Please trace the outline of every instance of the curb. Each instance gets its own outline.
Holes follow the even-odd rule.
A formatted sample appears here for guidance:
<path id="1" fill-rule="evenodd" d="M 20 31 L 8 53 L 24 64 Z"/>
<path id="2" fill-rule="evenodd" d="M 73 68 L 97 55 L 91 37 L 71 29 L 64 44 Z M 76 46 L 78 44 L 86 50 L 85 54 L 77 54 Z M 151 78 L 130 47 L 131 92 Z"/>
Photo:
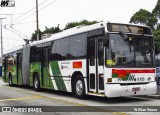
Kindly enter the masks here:
<path id="1" fill-rule="evenodd" d="M 160 92 L 157 93 L 152 95 L 146 95 L 145 97 L 156 99 L 160 99 Z"/>
<path id="2" fill-rule="evenodd" d="M 160 95 L 149 95 L 145 97 L 156 99 L 160 99 Z"/>
<path id="3" fill-rule="evenodd" d="M 155 93 L 157 94 L 148 95 L 144 95 L 142 96 L 143 95 L 139 96 L 135 96 L 138 97 L 146 98 L 155 99 L 160 99 L 160 92 Z"/>

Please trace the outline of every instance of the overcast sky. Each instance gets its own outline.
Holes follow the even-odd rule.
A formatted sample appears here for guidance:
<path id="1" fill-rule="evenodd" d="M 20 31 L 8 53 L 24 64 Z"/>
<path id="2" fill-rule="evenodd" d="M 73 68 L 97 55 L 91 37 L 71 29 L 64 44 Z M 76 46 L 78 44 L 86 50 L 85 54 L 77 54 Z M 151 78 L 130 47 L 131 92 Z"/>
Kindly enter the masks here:
<path id="1" fill-rule="evenodd" d="M 39 0 L 39 12 L 39 28 L 43 31 L 45 28 L 45 26 L 50 27 L 54 27 L 60 24 L 60 28 L 63 29 L 65 25 L 66 24 L 73 21 L 79 21 L 85 19 L 91 21 L 95 20 L 99 21 L 106 20 L 112 22 L 117 22 L 128 23 L 132 15 L 136 12 L 142 8 L 142 9 L 146 9 L 150 11 L 152 11 L 156 4 L 158 0 Z M 37 0 L 14 0 L 15 2 L 15 7 L 0 7 L 0 14 L 13 14 L 12 17 L 12 22 L 13 26 L 12 27 L 13 29 L 10 28 L 10 25 L 6 26 L 7 28 L 11 30 L 15 29 L 17 33 L 21 35 L 22 36 L 20 37 L 14 33 L 10 31 L 3 28 L 3 34 L 4 50 L 7 50 L 22 44 L 24 43 L 21 37 L 25 39 L 25 34 L 29 39 L 36 28 L 36 24 L 35 22 L 36 20 L 35 9 L 31 9 L 35 7 L 36 1 Z M 0 18 L 5 17 L 8 19 L 3 20 L 3 25 L 12 23 L 11 22 L 11 16 L 9 15 L 0 15 Z M 29 11 L 30 10 L 31 10 L 31 11 L 25 15 L 23 14 Z M 24 35 L 21 34 L 19 32 L 23 33 Z M 20 18 L 19 19 L 20 16 L 24 16 Z"/>

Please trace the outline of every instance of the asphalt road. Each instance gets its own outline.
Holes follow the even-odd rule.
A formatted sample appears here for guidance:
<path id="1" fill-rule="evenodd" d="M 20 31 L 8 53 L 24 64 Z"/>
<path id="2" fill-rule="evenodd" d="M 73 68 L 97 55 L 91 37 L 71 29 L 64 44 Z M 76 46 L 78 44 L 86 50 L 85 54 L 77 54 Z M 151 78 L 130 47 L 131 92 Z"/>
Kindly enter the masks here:
<path id="1" fill-rule="evenodd" d="M 9 84 L 3 83 L 0 79 L 0 100 L 1 112 L 3 106 L 3 112 L 0 113 L 5 115 L 12 114 L 27 114 L 24 112 L 30 112 L 30 114 L 38 114 L 36 115 L 43 114 L 52 114 L 61 115 L 66 114 L 75 115 L 85 115 L 83 114 L 92 115 L 102 114 L 107 115 L 126 115 L 130 114 L 135 115 L 153 115 L 153 112 L 144 112 L 144 107 L 141 106 L 147 106 L 154 109 L 158 107 L 160 111 L 160 96 L 158 95 L 153 96 L 137 97 L 128 97 L 110 98 L 98 97 L 94 96 L 90 96 L 85 100 L 81 100 L 76 98 L 70 93 L 60 92 L 56 91 L 48 90 L 45 89 L 40 92 L 35 92 L 31 87 L 17 86 L 11 87 L 7 85 Z M 7 107 L 12 107 L 12 112 L 16 112 L 17 113 L 13 113 L 5 112 Z M 142 112 L 133 112 L 133 108 L 134 110 L 135 108 Z M 159 115 L 159 113 L 154 111 L 154 115 Z M 35 111 L 39 113 L 33 113 L 31 112 L 36 112 Z"/>

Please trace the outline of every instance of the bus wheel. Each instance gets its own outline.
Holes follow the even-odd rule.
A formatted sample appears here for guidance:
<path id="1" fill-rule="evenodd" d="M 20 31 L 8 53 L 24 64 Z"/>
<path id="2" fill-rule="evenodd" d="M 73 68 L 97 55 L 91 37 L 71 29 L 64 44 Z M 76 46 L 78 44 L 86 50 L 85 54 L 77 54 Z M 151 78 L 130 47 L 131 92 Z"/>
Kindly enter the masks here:
<path id="1" fill-rule="evenodd" d="M 86 96 L 85 91 L 85 87 L 83 78 L 81 76 L 77 76 L 77 77 L 74 84 L 74 92 L 77 98 L 84 99 Z"/>
<path id="2" fill-rule="evenodd" d="M 36 74 L 34 78 L 34 87 L 35 91 L 40 91 L 40 83 L 39 76 Z"/>
<path id="3" fill-rule="evenodd" d="M 9 85 L 9 86 L 13 86 L 12 81 L 12 77 L 13 76 L 9 75 L 9 83 L 8 81 Z"/>

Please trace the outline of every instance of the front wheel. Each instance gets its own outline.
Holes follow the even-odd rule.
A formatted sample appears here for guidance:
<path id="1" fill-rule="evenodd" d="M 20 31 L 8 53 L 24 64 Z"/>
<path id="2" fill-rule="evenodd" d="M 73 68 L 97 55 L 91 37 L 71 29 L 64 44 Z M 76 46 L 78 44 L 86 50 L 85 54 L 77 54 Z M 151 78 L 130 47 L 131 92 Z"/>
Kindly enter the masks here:
<path id="1" fill-rule="evenodd" d="M 74 86 L 74 92 L 77 98 L 84 99 L 86 97 L 85 90 L 85 86 L 83 78 L 80 76 L 78 76 L 75 81 Z"/>
<path id="2" fill-rule="evenodd" d="M 35 91 L 40 91 L 40 81 L 38 75 L 35 75 L 34 82 L 34 87 Z"/>

